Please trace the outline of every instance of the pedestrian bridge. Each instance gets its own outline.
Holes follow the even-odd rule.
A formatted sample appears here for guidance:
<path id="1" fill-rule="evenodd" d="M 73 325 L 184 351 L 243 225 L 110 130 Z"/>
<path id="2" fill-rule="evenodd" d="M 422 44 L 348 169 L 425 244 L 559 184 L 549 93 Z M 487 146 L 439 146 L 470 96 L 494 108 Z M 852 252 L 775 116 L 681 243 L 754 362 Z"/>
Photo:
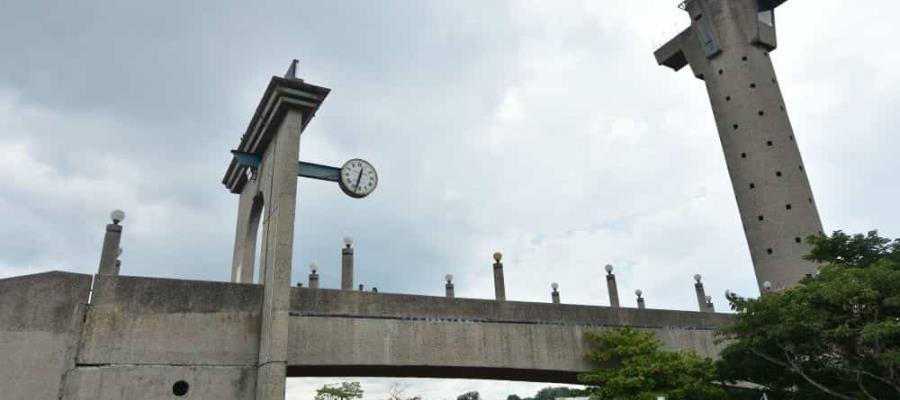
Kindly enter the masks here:
<path id="1" fill-rule="evenodd" d="M 260 285 L 119 276 L 98 276 L 53 272 L 0 280 L 0 354 L 7 354 L 7 365 L 28 365 L 0 373 L 0 386 L 14 385 L 34 398 L 79 399 L 96 398 L 169 398 L 174 382 L 190 383 L 191 395 L 223 399 L 252 398 L 259 356 L 262 290 Z M 437 377 L 576 383 L 577 374 L 592 369 L 583 356 L 591 348 L 583 333 L 626 325 L 655 332 L 667 348 L 693 350 L 701 355 L 715 357 L 719 349 L 714 340 L 714 329 L 729 320 L 726 314 L 454 298 L 322 289 L 292 288 L 289 333 L 288 376 Z"/>

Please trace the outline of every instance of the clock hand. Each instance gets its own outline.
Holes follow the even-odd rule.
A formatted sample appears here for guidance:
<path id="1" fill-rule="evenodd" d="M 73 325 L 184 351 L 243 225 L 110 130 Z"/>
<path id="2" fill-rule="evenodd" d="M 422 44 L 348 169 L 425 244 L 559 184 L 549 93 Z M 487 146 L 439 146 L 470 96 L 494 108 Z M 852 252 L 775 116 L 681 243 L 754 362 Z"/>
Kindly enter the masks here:
<path id="1" fill-rule="evenodd" d="M 363 173 L 363 168 L 361 168 L 357 178 L 356 189 L 355 187 L 354 191 L 357 191 L 359 187 Z"/>

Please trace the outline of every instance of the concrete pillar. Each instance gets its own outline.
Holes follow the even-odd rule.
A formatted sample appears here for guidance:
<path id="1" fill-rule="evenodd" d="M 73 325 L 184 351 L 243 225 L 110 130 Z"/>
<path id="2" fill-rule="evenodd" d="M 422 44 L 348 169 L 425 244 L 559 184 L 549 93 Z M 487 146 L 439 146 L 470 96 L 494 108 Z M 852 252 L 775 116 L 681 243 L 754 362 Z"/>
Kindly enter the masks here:
<path id="1" fill-rule="evenodd" d="M 704 286 L 701 280 L 702 278 L 700 274 L 694 275 L 695 282 L 694 286 L 695 288 L 695 292 L 700 312 L 708 312 L 709 307 L 706 300 L 706 296 Z"/>
<path id="2" fill-rule="evenodd" d="M 551 285 L 552 290 L 551 295 L 552 303 L 555 304 L 560 304 L 560 295 L 558 289 L 558 283 L 554 282 Z"/>
<path id="3" fill-rule="evenodd" d="M 446 284 L 445 285 L 445 294 L 447 298 L 453 298 L 455 297 L 454 288 L 454 284 L 452 283 L 453 277 L 452 275 L 448 274 L 445 277 Z"/>
<path id="4" fill-rule="evenodd" d="M 639 289 L 635 291 L 635 295 L 637 296 L 637 303 L 638 309 L 645 309 L 645 301 L 643 297 L 642 296 L 642 291 Z"/>
<path id="5" fill-rule="evenodd" d="M 495 299 L 498 301 L 506 301 L 504 277 L 503 274 L 502 253 L 496 251 L 493 256 L 495 262 L 493 265 L 494 280 L 495 294 Z"/>
<path id="6" fill-rule="evenodd" d="M 124 213 L 119 210 L 116 210 L 111 213 L 112 224 L 107 224 L 102 247 L 98 270 L 98 274 L 105 275 L 119 275 L 119 265 L 118 260 L 120 253 L 120 244 L 122 227 L 119 223 L 124 219 Z"/>
<path id="7" fill-rule="evenodd" d="M 708 295 L 706 297 L 706 304 L 708 312 L 713 313 L 715 313 L 715 307 L 713 302 L 712 301 L 712 297 Z"/>
<path id="8" fill-rule="evenodd" d="M 352 239 L 345 236 L 344 241 L 345 246 L 341 251 L 341 264 L 342 268 L 341 273 L 341 290 L 353 290 L 353 274 L 354 276 L 353 265 L 354 251 L 352 247 Z"/>
<path id="9" fill-rule="evenodd" d="M 290 302 L 290 283 L 292 260 L 295 215 L 297 196 L 297 162 L 299 158 L 300 134 L 303 127 L 303 113 L 293 109 L 286 111 L 273 139 L 264 153 L 261 178 L 265 181 L 261 183 L 265 206 L 262 258 L 261 262 L 263 290 L 263 306 L 257 381 L 257 399 L 284 399 L 285 392 Z"/>
<path id="10" fill-rule="evenodd" d="M 760 292 L 764 292 L 763 282 L 768 281 L 776 288 L 790 288 L 817 268 L 816 264 L 802 258 L 810 249 L 804 238 L 822 233 L 822 226 L 796 138 L 791 125 L 769 52 L 776 48 L 774 8 L 784 1 L 734 0 L 729 1 L 693 0 L 684 3 L 692 25 L 655 52 L 657 62 L 677 70 L 689 64 L 695 76 L 705 82 L 755 271 Z"/>
<path id="11" fill-rule="evenodd" d="M 244 186 L 239 196 L 238 215 L 236 227 L 231 279 L 235 283 L 253 283 L 256 257 L 257 237 L 264 202 L 259 191 L 259 186 L 255 178 Z"/>
<path id="12" fill-rule="evenodd" d="M 619 298 L 617 290 L 617 285 L 615 276 L 612 272 L 614 267 L 608 263 L 605 267 L 607 273 L 606 278 L 607 284 L 610 303 L 610 307 L 616 308 L 620 307 Z"/>
<path id="13" fill-rule="evenodd" d="M 317 273 L 317 266 L 315 263 L 311 263 L 309 266 L 310 273 L 308 277 L 308 287 L 312 289 L 319 289 L 319 276 Z"/>

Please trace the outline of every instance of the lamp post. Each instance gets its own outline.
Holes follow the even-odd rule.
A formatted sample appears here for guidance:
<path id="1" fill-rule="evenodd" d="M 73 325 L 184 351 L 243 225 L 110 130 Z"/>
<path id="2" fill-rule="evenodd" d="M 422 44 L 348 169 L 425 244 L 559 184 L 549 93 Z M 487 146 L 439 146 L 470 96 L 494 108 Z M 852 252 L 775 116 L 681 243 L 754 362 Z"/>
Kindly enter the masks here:
<path id="1" fill-rule="evenodd" d="M 617 308 L 620 306 L 616 280 L 615 276 L 613 273 L 613 267 L 611 264 L 607 264 L 604 268 L 607 273 L 606 278 L 607 284 L 610 303 L 610 307 Z"/>
<path id="2" fill-rule="evenodd" d="M 309 268 L 310 272 L 308 279 L 309 279 L 308 286 L 311 289 L 319 289 L 319 276 L 317 273 L 317 264 L 314 262 L 309 264 Z"/>
<path id="3" fill-rule="evenodd" d="M 446 274 L 445 277 L 445 296 L 448 298 L 453 298 L 455 297 L 453 280 L 453 275 L 451 274 Z"/>

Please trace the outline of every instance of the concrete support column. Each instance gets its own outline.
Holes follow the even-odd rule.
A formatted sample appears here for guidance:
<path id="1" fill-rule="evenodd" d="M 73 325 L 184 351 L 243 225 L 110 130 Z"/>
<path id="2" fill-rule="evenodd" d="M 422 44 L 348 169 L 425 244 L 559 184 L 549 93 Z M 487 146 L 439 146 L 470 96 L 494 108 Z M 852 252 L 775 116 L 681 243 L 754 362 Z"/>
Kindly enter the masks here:
<path id="1" fill-rule="evenodd" d="M 120 254 L 120 244 L 122 227 L 119 223 L 124 220 L 125 214 L 120 210 L 114 210 L 110 215 L 113 224 L 107 224 L 103 242 L 98 270 L 98 274 L 105 275 L 119 275 L 120 263 L 118 259 Z"/>
<path id="2" fill-rule="evenodd" d="M 558 283 L 554 282 L 551 285 L 552 290 L 551 295 L 552 303 L 555 304 L 560 304 L 560 295 L 558 289 Z"/>
<path id="3" fill-rule="evenodd" d="M 610 303 L 610 307 L 616 308 L 620 307 L 619 298 L 617 289 L 617 285 L 615 276 L 612 272 L 614 267 L 608 263 L 605 267 L 607 273 L 606 278 L 607 284 Z"/>
<path id="4" fill-rule="evenodd" d="M 708 312 L 713 313 L 715 313 L 715 307 L 713 302 L 712 301 L 712 297 L 708 295 L 706 297 L 706 304 Z"/>
<path id="5" fill-rule="evenodd" d="M 502 253 L 496 251 L 493 256 L 495 262 L 493 265 L 494 282 L 495 292 L 495 299 L 498 301 L 506 301 L 505 289 L 504 276 L 503 274 Z"/>
<path id="6" fill-rule="evenodd" d="M 695 292 L 700 312 L 709 312 L 709 307 L 707 303 L 705 291 L 704 286 L 701 280 L 702 278 L 700 274 L 694 275 L 695 282 L 694 286 L 695 288 Z"/>
<path id="7" fill-rule="evenodd" d="M 300 136 L 303 126 L 303 112 L 291 108 L 285 112 L 274 136 L 263 154 L 260 179 L 265 206 L 262 258 L 261 262 L 263 290 L 263 304 L 256 391 L 256 399 L 280 400 L 285 398 L 285 391 L 290 301 L 290 282 L 292 261 L 295 215 L 297 196 L 297 162 L 299 158 Z"/>
<path id="8" fill-rule="evenodd" d="M 645 301 L 643 297 L 642 296 L 642 291 L 639 289 L 635 291 L 635 295 L 637 296 L 637 303 L 638 309 L 645 309 Z"/>
<path id="9" fill-rule="evenodd" d="M 253 283 L 256 257 L 257 235 L 263 207 L 263 200 L 259 193 L 258 185 L 254 175 L 254 180 L 249 181 L 243 188 L 239 196 L 238 215 L 236 226 L 235 239 L 231 278 L 231 282 L 238 283 Z"/>
<path id="10" fill-rule="evenodd" d="M 454 284 L 452 283 L 453 277 L 450 273 L 445 276 L 446 285 L 445 286 L 445 294 L 447 298 L 453 298 L 455 297 L 454 288 Z"/>
<path id="11" fill-rule="evenodd" d="M 341 290 L 353 290 L 353 278 L 354 273 L 353 266 L 354 250 L 352 247 L 352 239 L 345 236 L 344 241 L 345 246 L 341 251 L 341 264 L 342 268 L 341 273 Z"/>

